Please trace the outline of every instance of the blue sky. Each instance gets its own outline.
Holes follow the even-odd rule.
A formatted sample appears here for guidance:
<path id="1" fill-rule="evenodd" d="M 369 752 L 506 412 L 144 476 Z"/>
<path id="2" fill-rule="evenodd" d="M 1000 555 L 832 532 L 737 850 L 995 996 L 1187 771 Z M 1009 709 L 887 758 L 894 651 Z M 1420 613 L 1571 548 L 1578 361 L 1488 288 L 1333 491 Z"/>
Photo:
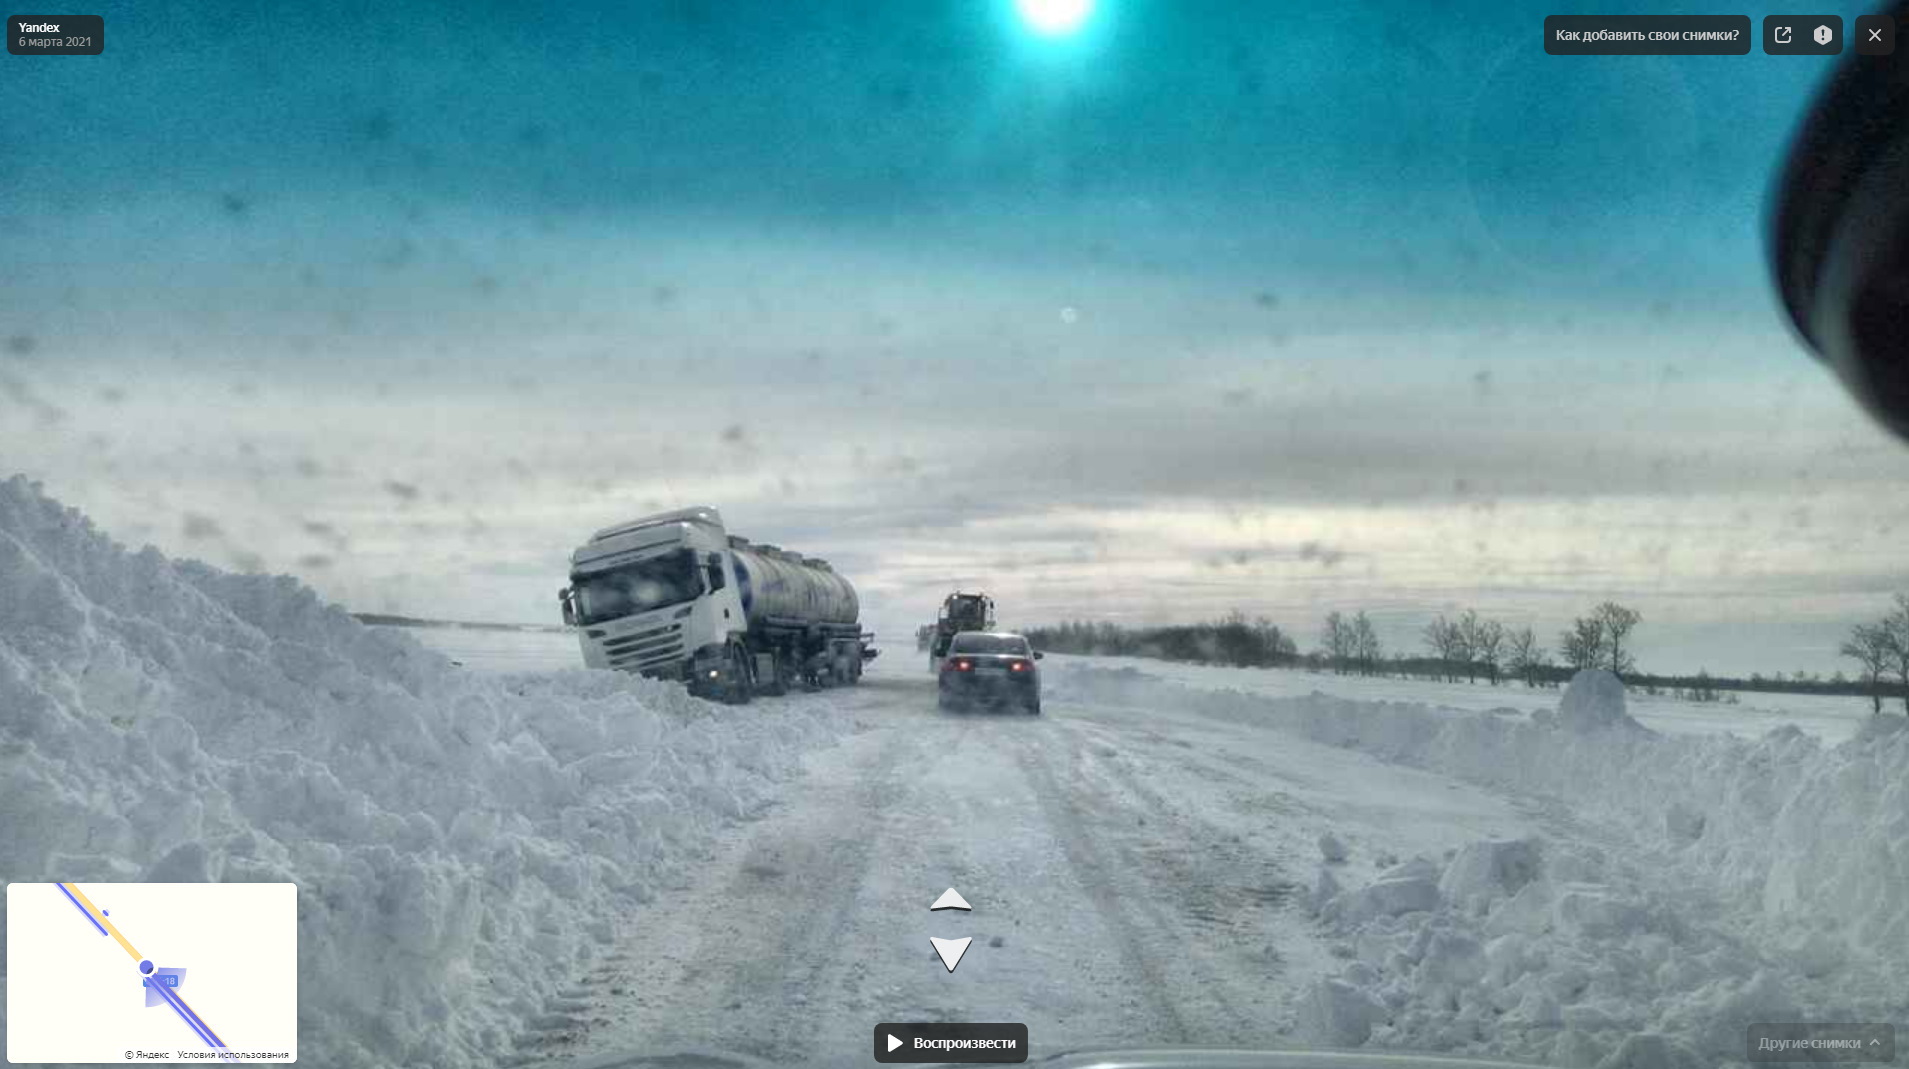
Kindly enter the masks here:
<path id="1" fill-rule="evenodd" d="M 1835 641 L 1897 587 L 1907 454 L 1868 424 L 1782 328 L 1761 261 L 1764 200 L 1774 162 L 1827 60 L 1799 57 L 1548 57 L 1534 7 L 1101 1 L 1078 39 L 1035 40 L 1003 4 L 681 3 L 624 7 L 370 6 L 232 14 L 240 32 L 182 48 L 183 24 L 226 20 L 217 6 L 106 7 L 107 55 L 87 59 L 9 58 L 9 96 L 59 108 L 59 148 L 0 157 L 0 181 L 14 189 L 0 295 L 0 355 L 0 454 L 124 538 L 233 566 L 291 571 L 356 609 L 544 620 L 573 541 L 632 512 L 709 500 L 742 532 L 843 561 L 879 625 L 910 628 L 953 582 L 990 584 L 1010 618 L 1192 619 L 1238 606 L 1310 635 L 1325 610 L 1367 607 L 1402 646 L 1430 613 L 1472 605 L 1551 635 L 1592 602 L 1615 596 L 1645 609 L 1638 651 L 1647 669 L 1835 669 Z"/>

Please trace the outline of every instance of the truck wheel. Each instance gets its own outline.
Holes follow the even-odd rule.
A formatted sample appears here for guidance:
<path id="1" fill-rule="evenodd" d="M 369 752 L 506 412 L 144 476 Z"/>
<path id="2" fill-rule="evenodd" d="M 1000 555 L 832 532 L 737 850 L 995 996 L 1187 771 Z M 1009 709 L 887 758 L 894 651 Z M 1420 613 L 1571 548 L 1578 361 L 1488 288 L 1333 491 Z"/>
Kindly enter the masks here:
<path id="1" fill-rule="evenodd" d="M 789 679 L 786 667 L 786 659 L 781 653 L 771 652 L 773 668 L 770 680 L 759 688 L 760 692 L 767 696 L 781 696 L 787 694 Z"/>
<path id="2" fill-rule="evenodd" d="M 743 650 L 732 646 L 727 660 L 726 671 L 729 677 L 726 698 L 730 704 L 743 705 L 749 703 L 753 696 L 753 669 L 752 660 Z"/>

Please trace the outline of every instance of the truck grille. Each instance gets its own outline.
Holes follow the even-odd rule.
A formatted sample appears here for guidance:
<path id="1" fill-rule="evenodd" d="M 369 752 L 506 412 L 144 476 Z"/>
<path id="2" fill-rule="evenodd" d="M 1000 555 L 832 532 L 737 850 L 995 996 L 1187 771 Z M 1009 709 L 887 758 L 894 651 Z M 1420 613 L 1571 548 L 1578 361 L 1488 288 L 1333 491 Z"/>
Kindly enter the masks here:
<path id="1" fill-rule="evenodd" d="M 603 648 L 607 662 L 614 668 L 648 674 L 663 674 L 674 676 L 684 654 L 680 622 L 630 633 L 603 642 Z"/>

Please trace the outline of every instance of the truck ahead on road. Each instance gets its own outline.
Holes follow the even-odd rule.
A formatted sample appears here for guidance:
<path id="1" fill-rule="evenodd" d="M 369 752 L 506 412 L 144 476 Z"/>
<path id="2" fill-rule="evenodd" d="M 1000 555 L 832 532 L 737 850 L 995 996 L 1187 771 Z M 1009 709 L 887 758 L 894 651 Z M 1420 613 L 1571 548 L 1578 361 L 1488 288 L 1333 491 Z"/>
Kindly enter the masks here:
<path id="1" fill-rule="evenodd" d="M 937 670 L 939 663 L 946 655 L 953 636 L 962 631 L 992 631 L 996 624 L 994 601 L 984 593 L 965 593 L 958 591 L 947 596 L 939 610 L 929 649 L 929 671 Z"/>
<path id="2" fill-rule="evenodd" d="M 693 694 L 736 703 L 748 702 L 755 693 L 780 694 L 798 683 L 812 687 L 855 683 L 877 651 L 859 623 L 859 602 L 853 586 L 825 562 L 728 534 L 717 509 L 701 506 L 644 517 L 598 531 L 571 555 L 569 585 L 558 593 L 565 623 L 577 629 L 585 665 L 686 682 Z"/>

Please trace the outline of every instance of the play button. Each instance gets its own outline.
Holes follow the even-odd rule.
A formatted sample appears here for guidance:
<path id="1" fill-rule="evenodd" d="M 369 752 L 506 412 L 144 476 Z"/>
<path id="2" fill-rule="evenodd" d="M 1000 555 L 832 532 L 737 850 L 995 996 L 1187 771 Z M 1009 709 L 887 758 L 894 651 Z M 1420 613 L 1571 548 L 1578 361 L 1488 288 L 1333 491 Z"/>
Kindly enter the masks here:
<path id="1" fill-rule="evenodd" d="M 879 1063 L 1022 1063 L 1029 1059 L 1027 1025 L 1022 1023 L 884 1022 L 876 1025 L 873 1034 L 873 1057 Z"/>

